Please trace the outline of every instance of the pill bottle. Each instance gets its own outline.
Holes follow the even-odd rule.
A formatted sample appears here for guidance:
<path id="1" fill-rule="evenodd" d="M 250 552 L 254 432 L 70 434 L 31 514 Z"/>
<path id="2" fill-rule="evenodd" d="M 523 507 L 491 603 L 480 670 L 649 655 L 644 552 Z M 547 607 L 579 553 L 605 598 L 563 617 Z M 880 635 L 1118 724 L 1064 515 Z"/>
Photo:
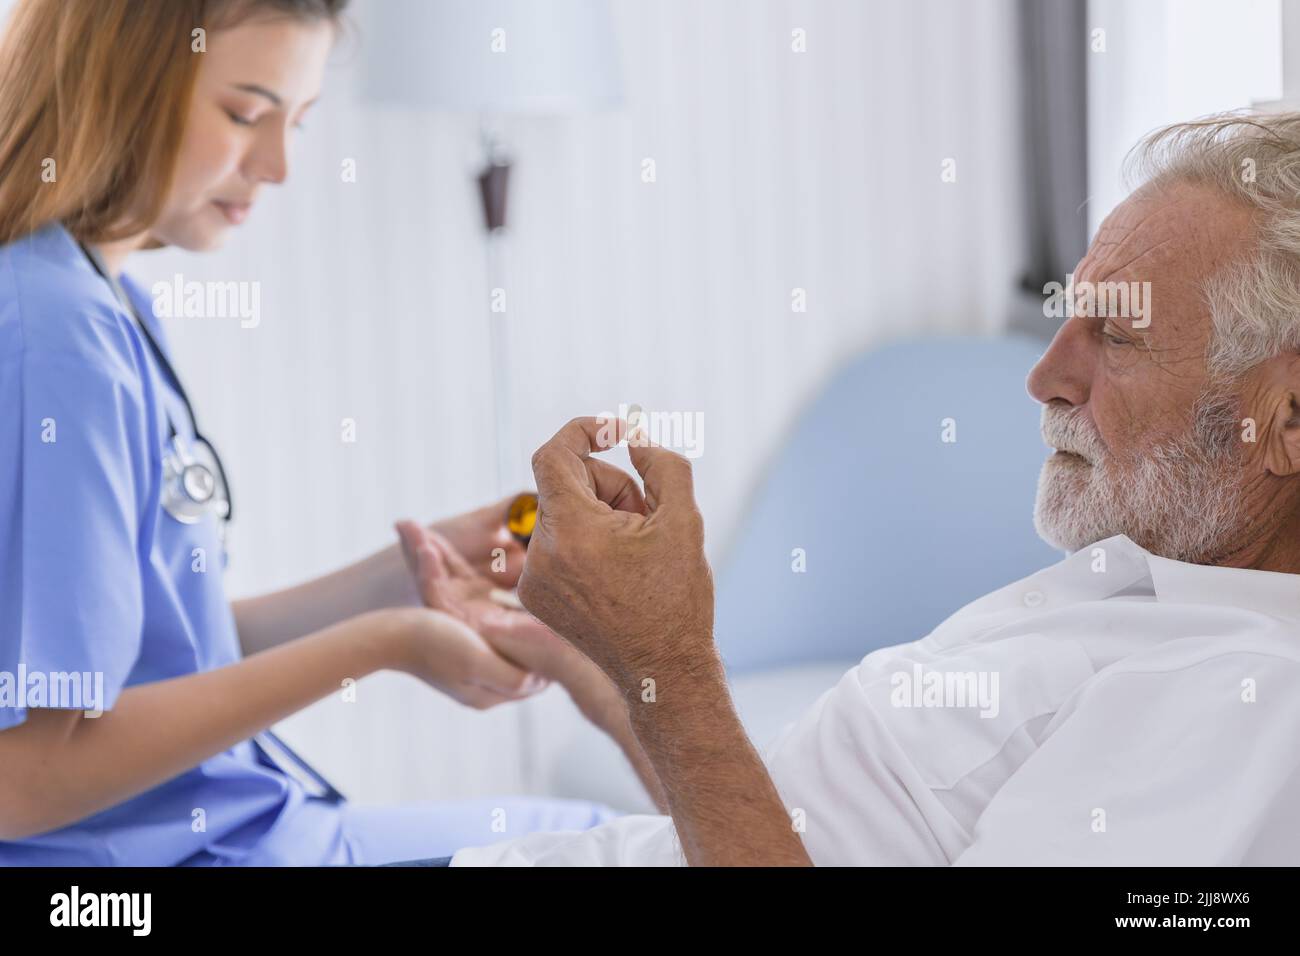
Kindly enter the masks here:
<path id="1" fill-rule="evenodd" d="M 527 547 L 535 526 L 538 508 L 538 496 L 530 491 L 518 495 L 510 502 L 506 517 L 506 526 L 513 537 Z"/>

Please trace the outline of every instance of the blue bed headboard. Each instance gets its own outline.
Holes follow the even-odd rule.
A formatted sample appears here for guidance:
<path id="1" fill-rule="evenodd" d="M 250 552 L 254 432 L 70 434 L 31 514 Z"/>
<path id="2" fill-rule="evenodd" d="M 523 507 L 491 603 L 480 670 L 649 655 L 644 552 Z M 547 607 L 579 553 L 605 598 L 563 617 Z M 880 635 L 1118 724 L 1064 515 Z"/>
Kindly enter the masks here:
<path id="1" fill-rule="evenodd" d="M 1039 436 L 1039 405 L 1026 394 L 1025 378 L 1045 345 L 1024 337 L 912 339 L 871 350 L 842 371 L 804 414 L 762 484 L 717 576 L 716 636 L 731 673 L 801 662 L 856 659 L 878 647 L 919 639 L 953 611 L 980 596 L 1062 558 L 1035 535 L 1032 518 L 1037 476 L 1048 451 Z M 942 442 L 943 419 L 954 419 L 956 442 Z M 793 572 L 795 548 L 805 549 L 806 572 Z"/>

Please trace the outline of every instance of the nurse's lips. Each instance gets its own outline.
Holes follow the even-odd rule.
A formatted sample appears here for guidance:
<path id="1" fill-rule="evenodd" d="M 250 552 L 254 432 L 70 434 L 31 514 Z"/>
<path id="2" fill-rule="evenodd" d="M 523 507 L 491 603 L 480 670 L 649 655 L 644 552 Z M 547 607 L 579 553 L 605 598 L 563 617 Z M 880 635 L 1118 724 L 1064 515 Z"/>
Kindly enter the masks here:
<path id="1" fill-rule="evenodd" d="M 221 201 L 213 201 L 213 203 L 222 213 L 232 225 L 238 225 L 246 219 L 251 210 L 251 203 L 233 203 Z"/>

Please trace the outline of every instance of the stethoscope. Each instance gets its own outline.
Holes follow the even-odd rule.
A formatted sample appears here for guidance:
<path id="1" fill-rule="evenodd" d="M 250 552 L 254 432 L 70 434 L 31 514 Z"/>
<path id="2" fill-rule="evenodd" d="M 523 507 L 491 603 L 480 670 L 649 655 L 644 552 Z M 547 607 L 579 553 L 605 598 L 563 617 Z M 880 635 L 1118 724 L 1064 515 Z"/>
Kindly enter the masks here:
<path id="1" fill-rule="evenodd" d="M 189 448 L 185 446 L 168 412 L 167 419 L 169 434 L 167 446 L 163 453 L 163 483 L 161 493 L 161 505 L 170 515 L 185 524 L 196 524 L 210 513 L 220 520 L 221 537 L 224 545 L 226 529 L 233 516 L 231 493 L 222 462 L 212 443 L 201 434 L 191 402 L 173 367 L 129 297 L 109 272 L 101 257 L 83 243 L 78 244 L 96 271 L 109 284 L 117 298 L 129 310 L 143 334 L 157 362 L 167 375 L 185 407 L 194 435 Z"/>

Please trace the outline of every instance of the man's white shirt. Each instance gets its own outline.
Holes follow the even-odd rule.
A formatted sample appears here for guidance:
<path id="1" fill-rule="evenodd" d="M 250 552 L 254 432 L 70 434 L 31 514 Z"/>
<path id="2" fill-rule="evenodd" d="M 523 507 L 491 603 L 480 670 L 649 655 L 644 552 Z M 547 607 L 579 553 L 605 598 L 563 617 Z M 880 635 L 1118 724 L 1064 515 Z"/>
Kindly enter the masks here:
<path id="1" fill-rule="evenodd" d="M 1300 865 L 1300 575 L 1187 564 L 1152 555 L 1121 534 L 964 606 L 921 640 L 875 650 L 828 691 L 766 751 L 764 760 L 811 858 L 817 865 L 1027 865 L 1031 864 Z M 457 853 L 452 865 L 679 865 L 685 862 L 669 817 L 640 815 L 621 818 L 583 833 L 539 834 Z"/>

